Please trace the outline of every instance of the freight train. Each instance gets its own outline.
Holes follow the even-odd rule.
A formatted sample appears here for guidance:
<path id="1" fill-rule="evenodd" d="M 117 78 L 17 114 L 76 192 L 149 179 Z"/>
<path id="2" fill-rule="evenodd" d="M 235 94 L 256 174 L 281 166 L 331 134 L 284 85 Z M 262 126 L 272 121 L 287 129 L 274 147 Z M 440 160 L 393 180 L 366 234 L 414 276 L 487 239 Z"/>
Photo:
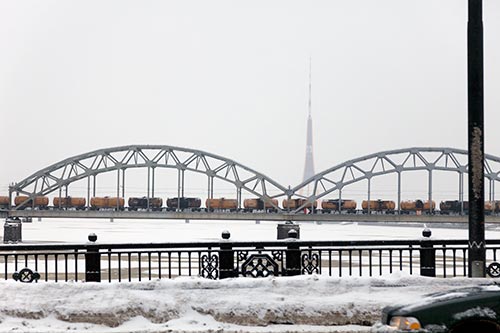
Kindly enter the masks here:
<path id="1" fill-rule="evenodd" d="M 28 196 L 15 196 L 14 201 L 14 207 L 21 209 L 33 209 L 40 210 L 53 209 L 76 210 L 121 210 L 136 211 L 145 210 L 160 211 L 193 211 L 198 212 L 202 211 L 211 212 L 217 211 L 240 212 L 263 212 L 274 213 L 278 212 L 279 204 L 277 199 L 264 200 L 257 198 L 243 199 L 243 207 L 239 208 L 237 199 L 228 198 L 216 198 L 206 199 L 204 208 L 201 207 L 202 199 L 194 197 L 168 198 L 163 207 L 163 199 L 156 197 L 129 197 L 127 207 L 123 197 L 92 197 L 87 208 L 87 199 L 80 197 L 53 197 L 53 206 L 49 206 L 49 198 L 45 196 L 36 196 L 32 199 Z M 356 201 L 348 199 L 322 199 L 320 209 L 317 201 L 311 202 L 302 198 L 291 198 L 282 200 L 282 210 L 295 210 L 300 207 L 304 206 L 303 213 L 313 214 L 317 213 L 328 214 L 335 213 L 352 214 L 363 213 L 393 214 L 398 213 L 395 202 L 390 200 L 362 200 L 361 209 L 358 210 Z M 468 214 L 469 206 L 468 200 L 461 202 L 457 200 L 442 201 L 439 205 L 439 210 L 436 210 L 436 203 L 432 201 L 414 200 L 409 200 L 400 202 L 399 214 L 432 214 L 451 215 Z M 495 214 L 500 214 L 500 201 L 486 201 L 484 209 L 486 215 Z M 0 209 L 8 209 L 10 201 L 8 196 L 0 196 Z"/>

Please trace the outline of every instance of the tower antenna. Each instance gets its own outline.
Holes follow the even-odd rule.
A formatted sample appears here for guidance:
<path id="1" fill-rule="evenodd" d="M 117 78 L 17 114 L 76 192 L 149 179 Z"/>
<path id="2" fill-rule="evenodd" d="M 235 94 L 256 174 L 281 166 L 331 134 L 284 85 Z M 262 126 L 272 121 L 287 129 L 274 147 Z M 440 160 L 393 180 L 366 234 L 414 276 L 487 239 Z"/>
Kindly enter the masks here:
<path id="1" fill-rule="evenodd" d="M 314 169 L 313 146 L 313 140 L 312 117 L 312 61 L 310 57 L 309 68 L 309 89 L 308 110 L 306 148 L 305 165 L 303 179 L 304 181 L 315 175 Z M 310 195 L 310 190 L 308 185 L 306 191 L 305 195 Z"/>

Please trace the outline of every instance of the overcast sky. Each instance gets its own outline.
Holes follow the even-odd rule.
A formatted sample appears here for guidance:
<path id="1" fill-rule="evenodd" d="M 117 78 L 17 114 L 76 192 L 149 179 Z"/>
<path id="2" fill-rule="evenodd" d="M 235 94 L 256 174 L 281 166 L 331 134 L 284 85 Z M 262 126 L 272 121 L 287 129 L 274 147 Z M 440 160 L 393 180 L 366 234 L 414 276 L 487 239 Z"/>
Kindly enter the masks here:
<path id="1" fill-rule="evenodd" d="M 350 159 L 374 152 L 415 146 L 467 148 L 466 43 L 467 0 L 197 1 L 0 1 L 0 89 L 1 141 L 0 192 L 7 193 L 7 186 L 48 165 L 68 157 L 101 148 L 132 144 L 163 144 L 203 150 L 234 159 L 275 179 L 284 185 L 300 183 L 303 172 L 305 153 L 309 58 L 312 57 L 312 103 L 315 167 L 318 172 Z M 500 0 L 484 0 L 485 48 L 485 144 L 487 154 L 500 155 L 500 21 Z"/>

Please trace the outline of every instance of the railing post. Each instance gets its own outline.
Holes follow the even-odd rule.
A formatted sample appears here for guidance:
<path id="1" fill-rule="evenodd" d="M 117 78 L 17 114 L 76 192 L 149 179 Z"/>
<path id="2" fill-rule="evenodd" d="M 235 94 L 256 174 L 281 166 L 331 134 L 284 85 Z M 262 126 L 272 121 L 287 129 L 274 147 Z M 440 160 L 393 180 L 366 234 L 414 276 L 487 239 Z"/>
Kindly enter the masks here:
<path id="1" fill-rule="evenodd" d="M 291 229 L 288 233 L 288 238 L 286 254 L 285 269 L 284 275 L 288 276 L 301 275 L 301 268 L 300 247 L 296 242 L 298 235 L 297 230 Z"/>
<path id="2" fill-rule="evenodd" d="M 88 235 L 88 239 L 92 244 L 87 247 L 87 251 L 85 254 L 85 282 L 101 282 L 100 254 L 97 246 L 95 246 L 95 241 L 97 240 L 97 236 L 93 233 Z"/>
<path id="3" fill-rule="evenodd" d="M 236 277 L 237 273 L 234 267 L 234 252 L 232 248 L 232 244 L 228 242 L 230 235 L 229 231 L 225 230 L 221 234 L 223 241 L 220 246 L 219 259 L 219 275 L 220 279 Z"/>
<path id="4" fill-rule="evenodd" d="M 424 238 L 421 243 L 420 254 L 420 276 L 435 277 L 436 275 L 436 259 L 435 250 L 430 242 L 431 231 L 427 228 L 425 228 L 422 233 Z"/>

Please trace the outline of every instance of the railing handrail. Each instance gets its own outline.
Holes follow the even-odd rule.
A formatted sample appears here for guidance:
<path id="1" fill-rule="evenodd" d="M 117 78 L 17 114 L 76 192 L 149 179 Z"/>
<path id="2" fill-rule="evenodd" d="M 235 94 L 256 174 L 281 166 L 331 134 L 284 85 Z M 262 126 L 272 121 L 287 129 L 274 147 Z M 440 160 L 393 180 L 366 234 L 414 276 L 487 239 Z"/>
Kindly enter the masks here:
<path id="1" fill-rule="evenodd" d="M 265 248 L 282 247 L 292 243 L 301 248 L 314 247 L 348 247 L 391 246 L 421 246 L 422 244 L 431 245 L 459 245 L 468 246 L 468 240 L 464 239 L 433 239 L 419 238 L 421 239 L 393 240 L 358 240 L 336 241 L 309 241 L 289 239 L 270 241 L 225 241 L 199 242 L 137 243 L 102 243 L 98 242 L 94 243 L 90 242 L 86 243 L 68 243 L 62 244 L 58 243 L 40 244 L 8 244 L 0 245 L 0 251 L 37 251 L 52 250 L 56 251 L 69 250 L 86 250 L 90 248 L 102 250 L 121 249 L 218 249 L 222 246 L 230 246 L 233 248 L 245 248 L 249 247 L 256 248 L 261 247 Z M 485 241 L 487 245 L 500 245 L 500 239 L 490 239 Z"/>

